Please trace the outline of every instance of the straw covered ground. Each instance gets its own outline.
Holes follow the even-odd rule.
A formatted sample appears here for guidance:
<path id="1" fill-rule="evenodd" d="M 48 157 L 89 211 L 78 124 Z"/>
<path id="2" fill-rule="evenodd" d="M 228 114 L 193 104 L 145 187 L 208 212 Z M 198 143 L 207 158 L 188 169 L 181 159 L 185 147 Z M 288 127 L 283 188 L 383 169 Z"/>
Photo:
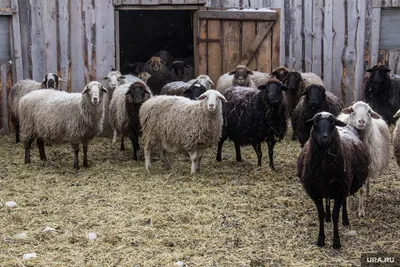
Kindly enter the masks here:
<path id="1" fill-rule="evenodd" d="M 223 162 L 215 162 L 215 149 L 209 149 L 201 164 L 201 173 L 190 176 L 190 164 L 186 156 L 175 156 L 172 171 L 165 171 L 159 162 L 155 162 L 150 175 L 145 172 L 143 161 L 135 162 L 131 159 L 131 151 L 119 152 L 118 145 L 112 146 L 109 138 L 96 138 L 89 147 L 89 160 L 90 168 L 81 170 L 78 176 L 74 177 L 72 150 L 68 144 L 54 144 L 46 150 L 49 162 L 40 162 L 37 149 L 32 149 L 32 164 L 23 164 L 24 152 L 21 144 L 15 144 L 12 135 L 0 138 L 0 266 L 175 266 L 179 260 L 186 266 L 359 266 L 361 253 L 378 251 L 395 252 L 400 248 L 400 171 L 392 158 L 389 171 L 371 183 L 371 197 L 367 200 L 366 218 L 358 218 L 355 213 L 356 198 L 352 200 L 353 206 L 350 216 L 351 232 L 340 225 L 342 248 L 339 252 L 332 249 L 332 224 L 326 224 L 326 247 L 321 249 L 315 245 L 318 229 L 316 210 L 312 202 L 306 195 L 296 175 L 296 162 L 300 149 L 299 144 L 286 139 L 275 147 L 277 173 L 268 169 L 267 156 L 263 158 L 263 167 L 257 169 L 255 154 L 250 146 L 243 149 L 244 163 L 237 163 L 234 159 L 233 145 L 228 142 L 224 145 Z M 23 261 L 23 254 L 36 252 L 38 257 Z M 8 208 L 3 204 L 7 201 L 15 201 L 18 207 Z M 88 240 L 88 232 L 95 232 L 98 239 Z M 52 227 L 57 231 L 43 232 L 44 227 Z M 14 235 L 26 232 L 26 238 L 18 238 Z M 262 151 L 267 154 L 265 145 Z"/>

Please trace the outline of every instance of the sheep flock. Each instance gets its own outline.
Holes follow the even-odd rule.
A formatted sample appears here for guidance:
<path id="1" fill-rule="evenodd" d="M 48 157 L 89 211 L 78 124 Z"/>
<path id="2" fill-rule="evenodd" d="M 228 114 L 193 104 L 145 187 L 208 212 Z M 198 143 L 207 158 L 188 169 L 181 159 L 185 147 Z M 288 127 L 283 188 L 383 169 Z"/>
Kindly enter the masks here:
<path id="1" fill-rule="evenodd" d="M 87 170 L 80 169 L 79 154 L 82 145 L 84 167 L 100 166 L 110 157 L 115 165 L 120 160 L 127 169 L 140 166 L 143 177 L 154 175 L 175 181 L 174 175 L 187 175 L 192 181 L 200 178 L 204 171 L 208 174 L 206 179 L 215 180 L 221 175 L 236 175 L 235 170 L 241 170 L 245 173 L 267 173 L 266 183 L 281 173 L 292 173 L 280 185 L 303 188 L 302 196 L 309 196 L 307 204 L 299 203 L 296 195 L 282 196 L 288 205 L 298 204 L 294 209 L 300 214 L 311 213 L 312 220 L 303 227 L 310 233 L 304 246 L 315 245 L 323 247 L 327 244 L 335 250 L 352 246 L 352 241 L 343 235 L 344 231 L 339 222 L 348 230 L 351 218 L 353 230 L 362 227 L 358 220 L 366 220 L 377 211 L 371 208 L 378 193 L 377 182 L 390 168 L 399 179 L 400 155 L 400 78 L 384 66 L 374 66 L 366 71 L 371 73 L 365 85 L 365 98 L 347 107 L 333 94 L 324 87 L 323 79 L 315 74 L 292 71 L 282 66 L 268 73 L 263 73 L 241 65 L 223 75 L 214 83 L 205 72 L 195 78 L 190 59 L 173 58 L 167 51 L 158 51 L 145 63 L 132 63 L 136 72 L 126 73 L 113 69 L 101 76 L 101 80 L 88 82 L 78 94 L 55 90 L 63 79 L 52 73 L 47 74 L 42 82 L 27 80 L 18 81 L 11 89 L 9 101 L 11 118 L 15 131 L 14 149 L 26 171 L 38 168 L 51 170 L 51 164 L 59 164 L 53 147 L 64 146 L 63 142 L 69 143 L 73 157 L 73 177 L 82 184 L 80 178 Z M 222 214 L 218 226 L 238 228 L 248 217 L 233 219 Z M 88 145 L 102 140 L 103 151 L 112 151 L 109 156 Z M 247 246 L 238 234 L 229 241 L 234 246 Z M 295 157 L 289 158 L 282 148 L 289 145 Z M 221 151 L 226 140 L 231 140 L 232 150 Z M 332 238 L 325 238 L 325 227 L 333 228 Z M 147 218 L 139 223 L 150 226 L 158 222 Z M 125 137 L 131 140 L 132 148 L 125 152 Z M 113 130 L 106 138 L 97 137 L 106 129 Z M 171 182 L 158 177 L 158 182 L 169 188 Z M 299 217 L 291 225 L 304 224 L 304 218 Z M 195 220 L 196 215 L 192 218 L 171 218 L 171 220 Z M 183 199 L 185 195 L 180 192 L 169 193 Z M 268 154 L 268 163 L 262 157 L 263 148 Z M 228 210 L 240 207 L 240 196 L 235 207 L 224 207 Z M 133 171 L 127 179 L 136 179 L 137 172 Z M 254 261 L 254 266 L 263 266 L 268 263 Z M 140 246 L 143 241 L 132 241 L 132 246 Z M 281 188 L 269 188 L 280 193 L 284 194 Z M 249 149 L 253 149 L 257 158 L 251 155 Z M 143 192 L 139 192 L 144 202 L 146 198 Z M 295 242 L 296 238 L 292 237 L 288 242 Z M 36 159 L 35 145 L 39 151 Z M 117 147 L 115 143 L 117 139 L 121 142 Z M 276 220 L 283 219 L 270 214 Z M 334 203 L 331 212 L 330 201 Z M 102 161 L 94 160 L 101 156 Z M 192 188 L 193 195 L 198 193 Z M 245 151 L 242 158 L 241 149 Z"/>

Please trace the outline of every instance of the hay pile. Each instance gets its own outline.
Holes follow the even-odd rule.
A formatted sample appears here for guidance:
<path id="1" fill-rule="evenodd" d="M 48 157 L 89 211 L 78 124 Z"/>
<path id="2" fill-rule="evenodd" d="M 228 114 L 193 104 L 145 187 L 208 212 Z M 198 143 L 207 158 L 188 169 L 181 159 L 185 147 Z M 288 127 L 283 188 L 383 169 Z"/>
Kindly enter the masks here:
<path id="1" fill-rule="evenodd" d="M 271 171 L 268 166 L 267 147 L 263 145 L 263 167 L 257 169 L 256 156 L 251 147 L 243 148 L 243 163 L 236 162 L 232 143 L 227 142 L 223 149 L 223 159 L 221 163 L 215 161 L 215 149 L 208 150 L 201 163 L 201 173 L 190 176 L 190 163 L 185 156 L 173 157 L 172 171 L 165 171 L 159 162 L 155 162 L 150 174 L 146 174 L 143 161 L 135 162 L 131 159 L 130 143 L 126 152 L 118 152 L 118 145 L 111 146 L 109 138 L 96 138 L 89 147 L 89 169 L 82 168 L 78 177 L 73 176 L 73 152 L 68 144 L 56 144 L 46 148 L 49 162 L 40 162 L 37 149 L 32 149 L 32 164 L 23 164 L 24 152 L 21 144 L 14 144 L 12 136 L 0 137 L 0 266 L 140 266 L 174 266 L 180 260 L 187 266 L 359 266 L 362 252 L 388 251 L 395 252 L 400 246 L 400 172 L 393 159 L 386 174 L 371 182 L 371 198 L 367 199 L 366 218 L 357 218 L 354 205 L 350 217 L 351 229 L 356 231 L 356 235 L 345 235 L 349 232 L 340 225 L 342 248 L 340 253 L 332 249 L 332 225 L 326 225 L 326 247 L 321 249 L 314 245 L 318 232 L 318 221 L 314 205 L 304 192 L 296 175 L 296 160 L 300 150 L 299 145 L 287 139 L 277 145 L 275 154 L 277 172 Z M 38 257 L 22 261 L 23 254 L 36 252 Z M 16 201 L 17 207 L 8 209 L 3 205 L 7 201 Z M 95 232 L 98 237 L 94 241 L 87 238 L 89 232 Z M 26 231 L 27 238 L 16 238 L 15 235 Z M 45 227 L 53 227 L 56 231 L 42 232 Z"/>

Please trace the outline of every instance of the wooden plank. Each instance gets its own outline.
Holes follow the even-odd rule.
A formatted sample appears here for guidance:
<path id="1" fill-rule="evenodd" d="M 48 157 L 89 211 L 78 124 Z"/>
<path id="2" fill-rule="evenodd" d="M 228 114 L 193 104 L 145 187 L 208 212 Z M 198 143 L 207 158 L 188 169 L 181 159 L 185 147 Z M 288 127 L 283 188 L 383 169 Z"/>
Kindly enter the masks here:
<path id="1" fill-rule="evenodd" d="M 342 89 L 343 94 L 342 97 L 343 103 L 347 106 L 351 104 L 354 99 L 355 81 L 355 69 L 357 53 L 355 40 L 356 40 L 357 29 L 359 21 L 359 16 L 357 8 L 357 0 L 347 0 L 347 5 L 345 5 L 345 9 L 347 17 L 346 23 L 345 28 L 346 26 L 345 49 L 343 61 L 344 83 Z"/>
<path id="2" fill-rule="evenodd" d="M 194 68 L 195 76 L 197 77 L 199 74 L 199 56 L 200 52 L 199 50 L 199 46 L 197 42 L 197 38 L 199 37 L 200 39 L 199 32 L 199 22 L 198 13 L 197 11 L 193 13 L 193 36 L 194 54 Z"/>
<path id="3" fill-rule="evenodd" d="M 277 15 L 275 11 L 271 11 L 269 12 L 265 11 L 259 12 L 254 11 L 250 12 L 240 11 L 230 11 L 212 10 L 202 11 L 204 10 L 200 11 L 199 12 L 199 18 L 202 19 L 226 20 L 237 20 L 244 21 L 242 20 L 263 21 L 267 21 L 276 20 Z"/>
<path id="4" fill-rule="evenodd" d="M 234 21 L 223 21 L 223 25 L 224 25 L 223 29 L 224 49 L 223 55 L 224 65 L 223 63 L 224 68 L 223 72 L 225 73 L 234 69 L 238 64 L 240 60 L 240 22 Z"/>
<path id="5" fill-rule="evenodd" d="M 203 42 L 198 44 L 199 58 L 198 62 L 199 70 L 199 75 L 203 74 L 207 74 L 207 60 L 208 56 L 207 51 L 207 44 Z M 203 39 L 207 38 L 207 20 L 199 20 L 199 36 L 202 40 Z M 194 41 L 197 42 L 197 40 Z"/>
<path id="6" fill-rule="evenodd" d="M 81 92 L 85 85 L 85 78 L 84 73 L 85 69 L 84 62 L 84 51 L 83 36 L 84 26 L 82 20 L 82 6 L 80 1 L 75 1 L 71 0 L 70 26 L 71 36 L 70 34 L 71 50 L 71 79 L 71 92 Z"/>
<path id="7" fill-rule="evenodd" d="M 358 101 L 363 99 L 363 84 L 365 69 L 365 43 L 366 13 L 366 5 L 364 1 L 358 1 L 357 9 L 359 12 L 359 21 L 357 30 L 356 45 L 357 54 L 355 74 L 354 91 L 355 89 L 354 96 L 354 101 Z"/>
<path id="8" fill-rule="evenodd" d="M 43 33 L 42 18 L 44 9 L 43 6 L 43 1 L 32 1 L 31 9 L 32 19 L 32 25 L 31 23 L 32 29 L 31 41 L 32 49 L 31 47 L 32 65 L 32 78 L 37 81 L 42 81 L 46 73 L 45 50 L 45 45 Z"/>
<path id="9" fill-rule="evenodd" d="M 114 6 L 121 5 L 122 4 L 122 0 L 113 0 L 113 4 Z"/>
<path id="10" fill-rule="evenodd" d="M 292 31 L 292 35 L 291 35 L 293 39 L 292 44 L 292 60 L 290 63 L 289 68 L 297 70 L 302 70 L 303 68 L 302 64 L 303 52 L 303 38 L 301 33 L 302 31 L 302 0 L 293 0 L 293 24 L 291 29 Z"/>
<path id="11" fill-rule="evenodd" d="M 115 41 L 116 59 L 116 68 L 117 70 L 121 70 L 121 66 L 120 49 L 120 25 L 119 21 L 120 21 L 119 15 L 119 11 L 115 11 L 114 13 L 115 19 Z"/>
<path id="12" fill-rule="evenodd" d="M 58 75 L 64 79 L 68 82 L 61 83 L 61 89 L 67 92 L 70 88 L 70 85 L 67 84 L 71 82 L 70 76 L 71 64 L 70 58 L 71 50 L 71 44 L 70 37 L 71 33 L 69 30 L 70 22 L 69 18 L 70 12 L 70 0 L 66 1 L 59 1 L 58 12 L 59 15 L 58 20 L 59 20 L 58 27 L 59 27 L 58 32 L 59 47 L 58 50 Z"/>
<path id="13" fill-rule="evenodd" d="M 322 1 L 315 1 L 313 5 L 313 13 L 312 18 L 313 16 L 312 45 L 312 72 L 322 77 L 322 67 L 323 63 L 322 61 L 323 57 L 323 53 L 322 49 L 323 45 L 323 13 L 324 7 Z"/>
<path id="14" fill-rule="evenodd" d="M 382 7 L 392 7 L 392 0 L 382 0 Z"/>
<path id="15" fill-rule="evenodd" d="M 141 0 L 140 3 L 142 5 L 159 5 L 159 1 L 157 0 Z M 174 1 L 176 1 L 176 4 L 183 4 L 184 2 L 184 0 L 173 0 L 172 1 L 174 4 Z"/>
<path id="16" fill-rule="evenodd" d="M 382 0 L 372 0 L 372 7 L 375 8 L 376 7 L 377 8 L 381 8 L 382 6 Z"/>
<path id="17" fill-rule="evenodd" d="M 184 0 L 184 4 L 190 4 L 188 5 L 193 4 L 198 4 L 198 0 Z"/>
<path id="18" fill-rule="evenodd" d="M 95 75 L 93 75 L 93 71 L 95 71 L 95 35 L 96 37 L 95 26 L 96 21 L 95 14 L 95 6 L 93 0 L 82 0 L 82 20 L 84 24 L 84 54 L 85 76 L 85 83 L 89 82 L 96 79 Z"/>
<path id="19" fill-rule="evenodd" d="M 168 4 L 168 5 L 172 4 L 172 0 L 159 0 L 159 4 L 161 5 L 165 5 Z"/>
<path id="20" fill-rule="evenodd" d="M 0 15 L 7 15 L 5 16 L 13 15 L 13 10 L 10 8 L 0 8 Z"/>
<path id="21" fill-rule="evenodd" d="M 11 4 L 10 0 L 0 0 L 0 8 L 2 9 L 7 8 L 11 8 Z"/>
<path id="22" fill-rule="evenodd" d="M 304 67 L 303 71 L 307 72 L 311 72 L 312 70 L 313 58 L 313 52 L 314 54 L 313 47 L 313 36 L 313 5 L 312 0 L 304 0 L 305 3 L 303 11 L 304 13 L 304 41 L 303 39 L 304 45 Z"/>
<path id="23" fill-rule="evenodd" d="M 399 5 L 399 0 L 392 0 L 392 7 L 398 7 Z"/>
<path id="24" fill-rule="evenodd" d="M 261 43 L 266 37 L 266 36 L 271 29 L 273 25 L 273 22 L 266 22 L 262 28 L 258 28 L 258 32 L 256 36 L 254 37 L 252 41 L 248 40 L 244 40 L 248 43 L 250 43 L 248 47 L 246 47 L 244 54 L 241 58 L 239 64 L 242 65 L 247 65 L 252 58 L 259 47 Z M 243 30 L 243 35 L 244 33 L 244 28 Z M 254 26 L 254 22 L 252 22 L 253 24 Z M 248 30 L 248 28 L 245 29 Z"/>
<path id="25" fill-rule="evenodd" d="M 96 5 L 96 10 L 95 19 L 96 17 L 95 28 L 96 36 L 95 40 L 96 46 L 95 50 L 96 58 L 96 66 L 95 70 L 92 70 L 92 75 L 98 80 L 109 72 L 111 68 L 115 68 L 115 39 L 114 32 L 115 34 L 114 17 L 114 10 L 112 4 L 107 0 L 106 3 L 101 5 Z"/>
<path id="26" fill-rule="evenodd" d="M 340 99 L 342 99 L 342 94 L 343 66 L 342 57 L 344 52 L 345 36 L 346 32 L 345 31 L 345 13 L 344 0 L 335 1 L 335 7 L 333 10 L 333 15 L 334 21 L 332 27 L 335 34 L 333 40 L 333 51 L 332 55 L 333 69 L 333 73 L 332 92 Z"/>
<path id="27" fill-rule="evenodd" d="M 398 50 L 396 50 L 398 55 L 399 55 L 398 59 L 397 60 L 396 69 L 391 70 L 395 73 L 395 74 L 400 75 L 400 49 Z"/>
<path id="28" fill-rule="evenodd" d="M 285 37 L 286 32 L 285 15 L 286 12 L 285 7 L 285 1 L 279 0 L 274 0 L 272 1 L 271 2 L 271 6 L 266 5 L 265 6 L 263 2 L 263 6 L 267 7 L 275 7 L 275 10 L 280 10 L 280 13 L 278 14 L 280 21 L 280 53 L 279 51 L 280 57 L 280 61 L 279 65 L 284 67 L 285 63 L 286 54 L 285 47 L 285 42 L 286 44 Z"/>
<path id="29" fill-rule="evenodd" d="M 400 34 L 399 30 L 396 26 L 400 25 L 400 21 L 399 10 L 396 8 L 387 8 L 381 10 L 381 14 L 379 34 L 379 48 L 382 49 L 391 50 L 396 49 L 400 47 Z"/>
<path id="30" fill-rule="evenodd" d="M 256 47 L 255 46 L 254 44 L 257 43 L 256 36 L 256 22 L 248 22 L 246 21 L 242 23 L 242 39 L 241 48 L 242 52 L 241 59 L 241 63 L 239 64 L 247 65 L 251 70 L 255 70 L 257 67 L 257 54 L 256 52 L 262 40 L 258 43 Z M 264 35 L 263 39 L 266 36 Z M 259 32 L 257 36 L 260 34 Z M 246 58 L 246 60 L 242 59 Z M 255 49 L 251 49 L 254 48 L 255 47 Z"/>
<path id="31" fill-rule="evenodd" d="M 12 5 L 14 9 L 15 13 L 12 17 L 12 28 L 13 54 L 12 58 L 13 62 L 13 70 L 14 80 L 15 82 L 20 80 L 23 79 L 23 74 L 22 53 L 21 38 L 20 31 L 19 14 L 19 10 L 18 1 L 16 0 L 12 0 Z"/>
<path id="32" fill-rule="evenodd" d="M 397 73 L 397 66 L 399 59 L 399 55 L 398 50 L 390 50 L 389 53 L 389 61 L 388 68 L 391 69 L 391 73 Z"/>
<path id="33" fill-rule="evenodd" d="M 382 8 L 372 8 L 372 12 L 371 35 L 371 48 L 370 52 L 371 58 L 371 65 L 373 65 L 377 64 L 377 56 L 379 48 L 379 38 L 380 32 L 376 29 L 380 29 L 381 9 Z"/>
<path id="34" fill-rule="evenodd" d="M 281 10 L 279 9 L 275 9 L 277 12 L 277 19 L 274 24 L 272 28 L 271 35 L 271 62 L 271 69 L 267 72 L 272 72 L 273 69 L 279 66 L 280 66 L 280 54 L 279 56 L 280 50 L 280 30 L 281 26 L 280 21 Z"/>
<path id="35" fill-rule="evenodd" d="M 260 45 L 257 51 L 258 62 L 257 69 L 259 71 L 268 73 L 271 72 L 272 60 L 272 32 L 268 31 L 266 34 L 264 39 Z M 270 27 L 271 22 L 257 22 L 257 31 L 260 32 L 264 29 L 268 27 Z"/>
<path id="36" fill-rule="evenodd" d="M 57 20 L 56 13 L 57 15 L 56 8 L 56 0 L 46 0 L 43 7 L 43 11 L 42 22 L 43 28 L 42 28 L 45 47 L 44 51 L 44 55 L 46 64 L 46 73 L 57 73 L 57 44 L 58 40 L 53 37 L 57 36 L 57 27 L 56 18 Z"/>
<path id="37" fill-rule="evenodd" d="M 1 101 L 0 101 L 2 108 L 1 125 L 0 134 L 9 134 L 10 132 L 9 125 L 8 120 L 9 122 L 8 115 L 8 105 L 7 101 L 8 99 L 7 92 L 8 94 L 7 85 L 7 74 L 9 70 L 11 64 L 8 62 L 6 62 L 0 65 L 0 72 L 1 92 Z"/>
<path id="38" fill-rule="evenodd" d="M 332 77 L 333 73 L 332 72 L 333 66 L 332 62 L 333 36 L 332 26 L 333 22 L 333 0 L 325 0 L 324 17 L 324 25 L 323 56 L 324 68 L 323 77 L 324 85 L 327 90 L 332 91 Z"/>
<path id="39" fill-rule="evenodd" d="M 21 52 L 23 71 L 23 79 L 32 78 L 31 71 L 30 71 L 32 66 L 30 59 L 30 38 L 31 28 L 29 24 L 30 14 L 29 10 L 31 9 L 29 5 L 29 1 L 19 1 L 19 12 L 18 17 L 20 28 L 20 33 L 21 44 L 25 44 L 21 46 Z"/>
<path id="40" fill-rule="evenodd" d="M 140 5 L 140 0 L 122 0 L 122 4 L 125 5 Z"/>
<path id="41" fill-rule="evenodd" d="M 380 49 L 378 53 L 378 57 L 377 61 L 378 60 L 377 64 L 381 64 L 387 66 L 389 65 L 389 56 L 390 54 L 388 50 Z"/>
<path id="42" fill-rule="evenodd" d="M 208 56 L 207 58 L 208 74 L 215 83 L 222 74 L 221 63 L 221 48 L 219 43 L 214 42 L 210 43 L 208 43 Z M 218 20 L 209 20 L 207 25 L 208 29 L 207 32 L 208 36 L 207 38 L 213 39 L 220 38 L 221 35 L 220 30 L 220 25 L 222 22 Z"/>

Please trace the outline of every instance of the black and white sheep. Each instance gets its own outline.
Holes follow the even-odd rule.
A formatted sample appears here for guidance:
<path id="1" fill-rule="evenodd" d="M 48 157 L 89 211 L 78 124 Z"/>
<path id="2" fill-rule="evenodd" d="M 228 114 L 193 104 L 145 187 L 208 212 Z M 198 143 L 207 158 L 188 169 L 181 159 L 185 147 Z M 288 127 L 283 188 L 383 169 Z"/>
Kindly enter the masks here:
<path id="1" fill-rule="evenodd" d="M 167 66 L 165 61 L 163 60 L 158 56 L 152 56 L 146 63 L 143 68 L 142 70 L 143 72 L 147 72 L 152 75 L 156 73 L 163 72 L 169 72 L 169 70 Z"/>
<path id="2" fill-rule="evenodd" d="M 207 90 L 211 89 L 212 86 L 215 86 L 212 80 L 208 75 L 202 74 L 195 79 L 190 80 L 187 82 L 190 86 L 191 85 L 195 83 L 198 83 L 205 87 Z"/>
<path id="3" fill-rule="evenodd" d="M 393 132 L 393 149 L 394 153 L 397 163 L 397 164 L 400 168 L 400 119 L 396 119 L 400 117 L 400 108 L 393 117 L 397 120 L 395 128 Z"/>
<path id="4" fill-rule="evenodd" d="M 180 81 L 175 81 L 177 82 L 172 82 L 165 85 L 161 90 L 160 94 L 163 95 L 174 95 L 183 96 L 192 100 L 196 100 L 199 96 L 205 92 L 206 92 L 206 88 L 202 85 L 198 83 L 193 83 L 195 84 L 190 85 L 187 83 Z"/>
<path id="5" fill-rule="evenodd" d="M 389 125 L 394 124 L 396 120 L 392 117 L 400 107 L 400 76 L 393 74 L 388 75 L 391 70 L 382 65 L 376 65 L 366 71 L 371 73 L 366 82 L 364 92 L 365 100 L 371 107 L 374 110 L 383 117 L 383 118 Z"/>
<path id="6" fill-rule="evenodd" d="M 370 179 L 378 177 L 389 165 L 390 157 L 390 132 L 388 127 L 384 120 L 375 112 L 371 108 L 366 102 L 358 101 L 349 107 L 342 110 L 342 112 L 338 117 L 338 119 L 355 128 L 359 135 L 361 140 L 365 145 L 367 149 L 370 161 L 369 170 L 369 174 L 366 180 L 366 185 L 361 188 L 359 194 L 359 201 L 358 212 L 359 216 L 365 216 L 364 199 L 364 194 L 369 192 L 369 185 Z"/>
<path id="7" fill-rule="evenodd" d="M 223 121 L 221 101 L 226 102 L 225 97 L 217 91 L 213 90 L 208 90 L 196 100 L 192 100 L 179 96 L 156 96 L 146 101 L 140 108 L 140 121 L 143 133 L 145 162 L 146 170 L 149 172 L 151 152 L 154 149 L 159 148 L 161 157 L 165 167 L 170 169 L 170 164 L 166 154 L 168 152 L 175 153 L 180 151 L 188 153 L 192 162 L 191 169 L 192 174 L 199 171 L 201 159 L 206 148 L 216 145 L 221 135 Z"/>
<path id="8" fill-rule="evenodd" d="M 334 199 L 334 205 L 332 214 L 334 234 L 333 237 L 333 249 L 340 249 L 341 245 L 338 229 L 338 222 L 340 209 L 343 205 L 343 211 L 342 220 L 344 226 L 348 226 L 349 222 L 347 214 L 347 209 L 345 204 L 346 198 L 355 193 L 361 188 L 367 177 L 369 163 L 367 150 L 354 128 L 350 126 L 345 127 L 345 123 L 335 118 L 335 116 L 326 112 L 322 112 L 316 114 L 313 118 L 303 123 L 312 127 L 310 139 L 305 144 L 298 159 L 298 175 L 303 186 L 306 192 L 314 202 L 318 211 L 319 227 L 319 233 L 316 245 L 322 247 L 325 245 L 324 221 L 325 213 L 323 205 L 323 198 Z M 325 212 L 330 213 L 330 209 Z"/>
<path id="9" fill-rule="evenodd" d="M 25 163 L 30 163 L 30 151 L 31 143 L 36 139 L 37 141 L 41 160 L 46 160 L 44 145 L 44 140 L 59 140 L 68 141 L 71 145 L 74 151 L 74 168 L 76 172 L 79 168 L 78 156 L 80 143 L 83 143 L 83 166 L 88 168 L 87 151 L 89 141 L 102 131 L 104 115 L 104 94 L 108 92 L 98 81 L 92 81 L 86 85 L 82 93 L 69 93 L 46 89 L 31 92 L 22 97 L 20 101 L 19 106 L 21 129 L 21 138 L 24 144 L 25 152 Z"/>
<path id="10" fill-rule="evenodd" d="M 248 87 L 257 88 L 253 81 L 249 77 L 254 73 L 246 66 L 242 65 L 238 65 L 235 69 L 228 73 L 226 73 L 219 77 L 218 82 L 217 80 L 216 90 L 222 92 L 231 87 L 236 86 Z"/>
<path id="11" fill-rule="evenodd" d="M 221 161 L 222 148 L 224 141 L 228 138 L 233 141 L 235 148 L 237 161 L 242 161 L 240 147 L 244 145 L 252 145 L 257 155 L 258 161 L 258 166 L 261 166 L 262 153 L 261 148 L 261 144 L 264 140 L 268 143 L 269 164 L 272 169 L 275 169 L 273 158 L 273 150 L 277 141 L 281 141 L 285 136 L 287 129 L 287 122 L 286 105 L 283 93 L 287 89 L 280 81 L 273 79 L 257 89 L 245 87 L 233 87 L 226 90 L 223 94 L 228 102 L 223 104 L 223 111 L 224 119 L 223 134 L 218 144 L 216 160 Z"/>
<path id="12" fill-rule="evenodd" d="M 174 73 L 168 72 L 157 72 L 150 75 L 152 76 L 148 79 L 147 84 L 150 88 L 154 95 L 159 95 L 163 87 L 167 84 L 171 82 L 178 81 L 178 79 Z"/>
<path id="13" fill-rule="evenodd" d="M 114 93 L 113 97 L 110 103 L 110 123 L 115 134 L 122 135 L 121 144 L 121 150 L 124 150 L 123 136 L 129 137 L 132 143 L 133 151 L 133 159 L 137 161 L 137 152 L 139 149 L 139 137 L 141 130 L 139 119 L 139 110 L 142 104 L 152 96 L 152 93 L 148 87 L 143 82 L 139 82 L 125 84 L 118 86 Z"/>
<path id="14" fill-rule="evenodd" d="M 292 128 L 295 136 L 299 141 L 302 146 L 306 143 L 310 135 L 311 126 L 308 124 L 304 124 L 304 122 L 312 118 L 319 112 L 325 111 L 331 113 L 335 116 L 338 116 L 341 110 L 341 103 L 339 99 L 331 93 L 325 90 L 324 86 L 313 84 L 308 86 L 302 94 L 298 104 L 292 114 L 291 119 Z"/>
<path id="15" fill-rule="evenodd" d="M 15 131 L 16 143 L 20 142 L 19 131 L 19 120 L 18 116 L 19 116 L 18 106 L 19 102 L 22 97 L 30 92 L 41 89 L 59 89 L 59 81 L 65 81 L 56 74 L 52 73 L 46 74 L 42 83 L 38 82 L 28 79 L 18 81 L 11 89 L 8 101 L 10 112 L 11 118 L 11 122 L 13 123 Z"/>

